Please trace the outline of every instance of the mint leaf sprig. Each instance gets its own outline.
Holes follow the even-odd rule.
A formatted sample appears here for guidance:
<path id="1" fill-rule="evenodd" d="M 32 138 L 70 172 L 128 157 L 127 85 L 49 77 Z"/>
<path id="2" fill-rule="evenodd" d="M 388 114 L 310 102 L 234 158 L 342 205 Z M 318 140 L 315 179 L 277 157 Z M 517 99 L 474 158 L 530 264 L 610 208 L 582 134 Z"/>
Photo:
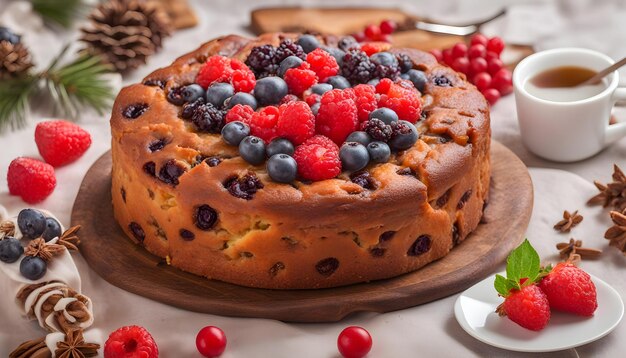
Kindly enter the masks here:
<path id="1" fill-rule="evenodd" d="M 527 239 L 524 242 L 510 253 L 507 259 L 506 278 L 501 275 L 497 274 L 494 283 L 494 287 L 501 297 L 507 297 L 512 290 L 520 290 L 524 287 L 529 286 L 538 282 L 552 270 L 551 264 L 544 268 L 540 267 L 540 260 L 539 255 Z"/>

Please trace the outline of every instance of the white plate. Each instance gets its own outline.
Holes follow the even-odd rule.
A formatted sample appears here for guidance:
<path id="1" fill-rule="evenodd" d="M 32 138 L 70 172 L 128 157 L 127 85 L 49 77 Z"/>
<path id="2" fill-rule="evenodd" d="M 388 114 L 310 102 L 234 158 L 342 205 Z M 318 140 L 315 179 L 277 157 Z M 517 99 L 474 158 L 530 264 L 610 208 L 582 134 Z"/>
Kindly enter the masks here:
<path id="1" fill-rule="evenodd" d="M 593 317 L 582 317 L 571 314 L 553 311 L 548 326 L 541 331 L 537 332 L 523 328 L 510 320 L 499 316 L 495 311 L 498 305 L 504 301 L 498 296 L 493 284 L 496 275 L 492 275 L 463 292 L 455 302 L 455 316 L 462 328 L 473 337 L 485 343 L 496 347 L 514 351 L 527 352 L 549 352 L 567 349 L 583 345 L 601 338 L 611 332 L 620 322 L 624 313 L 624 305 L 618 292 L 606 283 L 596 277 L 591 276 L 597 290 L 598 307 Z"/>

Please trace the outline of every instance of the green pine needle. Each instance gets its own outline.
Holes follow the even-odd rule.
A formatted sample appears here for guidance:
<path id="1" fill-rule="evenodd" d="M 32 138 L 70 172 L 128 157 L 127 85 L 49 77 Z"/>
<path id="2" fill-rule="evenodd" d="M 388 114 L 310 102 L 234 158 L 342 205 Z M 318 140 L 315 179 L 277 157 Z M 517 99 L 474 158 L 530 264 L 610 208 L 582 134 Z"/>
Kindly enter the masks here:
<path id="1" fill-rule="evenodd" d="M 29 99 L 36 88 L 38 78 L 33 76 L 24 76 L 0 81 L 0 133 L 9 128 L 13 130 L 23 127 L 26 123 L 27 116 L 29 112 Z"/>
<path id="2" fill-rule="evenodd" d="M 69 28 L 71 26 L 74 19 L 81 15 L 85 8 L 85 4 L 83 4 L 82 0 L 29 0 L 32 2 L 34 11 L 40 14 L 46 21 L 57 24 L 65 28 Z"/>

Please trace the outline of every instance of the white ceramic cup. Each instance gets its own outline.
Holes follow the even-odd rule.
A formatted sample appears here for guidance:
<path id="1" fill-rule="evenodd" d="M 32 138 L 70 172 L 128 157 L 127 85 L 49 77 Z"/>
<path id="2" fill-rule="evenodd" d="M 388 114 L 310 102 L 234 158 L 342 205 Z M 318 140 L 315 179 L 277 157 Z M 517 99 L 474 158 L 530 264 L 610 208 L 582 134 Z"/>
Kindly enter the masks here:
<path id="1" fill-rule="evenodd" d="M 618 88 L 619 76 L 617 71 L 605 77 L 607 87 L 599 94 L 582 100 L 567 102 L 558 102 L 546 100 L 532 95 L 525 88 L 526 82 L 537 74 L 546 70 L 563 66 L 577 66 L 599 71 L 615 63 L 610 57 L 592 50 L 576 48 L 560 48 L 540 52 L 530 55 L 518 64 L 513 73 L 513 81 L 518 118 L 523 143 L 532 152 L 546 159 L 562 162 L 570 162 L 585 159 L 594 155 L 618 139 L 626 135 L 626 122 L 609 125 L 612 108 L 617 100 L 626 100 L 626 88 Z"/>

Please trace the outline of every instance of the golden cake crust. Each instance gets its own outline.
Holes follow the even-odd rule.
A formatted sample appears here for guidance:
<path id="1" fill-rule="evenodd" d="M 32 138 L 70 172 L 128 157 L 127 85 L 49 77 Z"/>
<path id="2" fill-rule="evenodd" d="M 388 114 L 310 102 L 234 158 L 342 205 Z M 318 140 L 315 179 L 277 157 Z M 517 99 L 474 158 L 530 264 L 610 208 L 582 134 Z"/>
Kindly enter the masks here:
<path id="1" fill-rule="evenodd" d="M 422 97 L 424 117 L 417 125 L 422 136 L 411 149 L 392 155 L 389 163 L 369 165 L 366 169 L 375 184 L 376 189 L 366 189 L 352 182 L 346 172 L 337 178 L 311 183 L 295 182 L 291 185 L 272 182 L 263 166 L 252 166 L 239 157 L 236 148 L 226 145 L 217 134 L 196 133 L 192 125 L 180 119 L 180 108 L 166 101 L 167 91 L 193 82 L 200 66 L 209 56 L 217 54 L 244 60 L 253 47 L 268 43 L 277 45 L 283 37 L 296 37 L 292 34 L 267 34 L 255 39 L 228 36 L 208 42 L 195 51 L 178 58 L 172 65 L 155 71 L 138 84 L 123 88 L 115 102 L 111 118 L 113 166 L 112 171 L 112 194 L 115 217 L 125 232 L 152 253 L 168 260 L 172 266 L 206 277 L 247 286 L 269 288 L 313 288 L 330 287 L 391 277 L 412 271 L 444 256 L 478 226 L 488 194 L 490 169 L 489 153 L 490 133 L 488 106 L 483 96 L 460 74 L 438 64 L 430 54 L 411 49 L 391 49 L 409 55 L 415 67 L 426 72 L 428 81 Z M 254 172 L 264 186 L 249 200 L 234 197 L 224 186 L 225 181 Z M 158 178 L 166 163 L 172 161 L 185 170 L 177 185 L 168 184 Z M 198 212 L 208 207 L 217 214 L 216 224 L 206 231 L 198 226 Z M 123 115 L 130 106 L 143 106 L 146 110 L 135 119 Z M 222 157 L 221 164 L 211 167 L 197 158 Z M 443 88 L 432 81 L 439 76 L 447 78 L 453 86 Z M 148 147 L 157 139 L 165 142 L 163 149 L 153 152 Z M 146 173 L 146 163 L 152 163 L 155 175 Z M 337 39 L 323 39 L 330 45 Z"/>

